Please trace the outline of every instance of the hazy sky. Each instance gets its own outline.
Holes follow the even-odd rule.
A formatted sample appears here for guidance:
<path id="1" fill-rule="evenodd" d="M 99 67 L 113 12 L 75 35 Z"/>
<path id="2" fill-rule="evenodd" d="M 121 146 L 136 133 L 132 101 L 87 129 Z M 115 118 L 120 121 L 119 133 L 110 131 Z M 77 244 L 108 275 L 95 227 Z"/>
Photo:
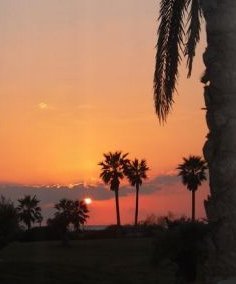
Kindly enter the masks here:
<path id="1" fill-rule="evenodd" d="M 175 107 L 165 126 L 160 126 L 154 112 L 152 82 L 153 78 L 158 7 L 158 1 L 147 0 L 2 0 L 0 4 L 0 134 L 1 148 L 0 179 L 5 194 L 16 198 L 15 191 L 21 196 L 25 189 L 21 185 L 29 186 L 33 192 L 32 185 L 49 185 L 58 184 L 65 185 L 82 184 L 101 188 L 98 163 L 102 158 L 102 153 L 109 151 L 120 150 L 130 153 L 130 157 L 145 158 L 151 169 L 148 183 L 155 183 L 156 190 L 143 196 L 143 206 L 141 200 L 141 216 L 153 212 L 158 214 L 170 210 L 180 213 L 179 202 L 190 203 L 190 195 L 186 189 L 179 189 L 185 199 L 181 200 L 181 194 L 173 191 L 168 185 L 158 185 L 158 175 L 172 179 L 177 164 L 181 162 L 182 157 L 191 154 L 202 154 L 201 150 L 207 133 L 204 117 L 203 87 L 198 81 L 204 69 L 201 58 L 204 43 L 200 46 L 196 57 L 193 75 L 190 80 L 186 80 L 186 71 L 181 72 Z M 91 212 L 92 223 L 108 223 L 114 220 L 107 218 L 106 210 L 114 210 L 113 200 L 97 195 Z M 132 219 L 133 201 L 133 194 L 120 198 L 124 208 L 123 219 L 127 222 Z M 187 213 L 190 204 L 183 204 L 182 209 L 183 213 Z M 181 188 L 180 182 L 176 180 L 172 187 Z M 202 198 L 199 202 L 201 216 L 203 213 Z M 44 194 L 45 204 L 49 193 L 45 188 Z M 11 184 L 7 192 L 5 184 Z M 160 210 L 160 199 L 164 207 Z M 67 194 L 63 190 L 62 197 Z"/>

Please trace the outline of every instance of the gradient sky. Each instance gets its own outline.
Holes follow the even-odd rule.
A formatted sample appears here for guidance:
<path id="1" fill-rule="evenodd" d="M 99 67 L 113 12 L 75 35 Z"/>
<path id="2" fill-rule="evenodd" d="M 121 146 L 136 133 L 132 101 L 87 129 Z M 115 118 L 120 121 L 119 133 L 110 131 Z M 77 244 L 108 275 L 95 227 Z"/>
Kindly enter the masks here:
<path id="1" fill-rule="evenodd" d="M 152 82 L 153 78 L 158 7 L 158 1 L 154 0 L 21 0 L 2 0 L 0 4 L 0 130 L 0 183 L 0 193 L 15 200 L 27 192 L 36 193 L 35 184 L 40 188 L 39 196 L 47 216 L 55 201 L 62 197 L 81 198 L 86 195 L 91 195 L 94 201 L 91 207 L 90 224 L 106 224 L 114 222 L 115 217 L 113 195 L 108 194 L 99 180 L 99 168 L 97 164 L 102 158 L 102 152 L 120 150 L 130 153 L 130 158 L 145 158 L 151 169 L 147 183 L 143 185 L 140 209 L 140 219 L 151 213 L 162 214 L 171 211 L 177 214 L 189 214 L 190 206 L 190 195 L 175 176 L 175 169 L 182 157 L 191 154 L 202 155 L 202 148 L 207 132 L 204 116 L 203 87 L 198 81 L 204 69 L 201 57 L 204 47 L 204 35 L 196 57 L 192 78 L 187 80 L 185 71 L 181 69 L 175 107 L 165 126 L 160 126 L 154 112 Z M 122 220 L 127 223 L 133 220 L 134 197 L 132 190 L 121 197 Z M 198 207 L 198 216 L 204 216 L 202 201 L 207 193 L 207 184 L 199 190 Z M 123 191 L 129 186 L 124 184 Z M 160 182 L 164 177 L 165 183 Z M 151 186 L 152 190 L 146 191 Z"/>

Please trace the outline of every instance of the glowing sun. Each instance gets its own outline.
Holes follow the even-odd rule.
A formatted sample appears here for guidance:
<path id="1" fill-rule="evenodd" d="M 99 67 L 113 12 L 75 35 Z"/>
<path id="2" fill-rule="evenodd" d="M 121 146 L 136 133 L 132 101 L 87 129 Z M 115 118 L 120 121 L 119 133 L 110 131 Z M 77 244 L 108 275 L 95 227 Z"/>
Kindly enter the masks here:
<path id="1" fill-rule="evenodd" d="M 86 204 L 88 205 L 92 203 L 92 199 L 90 198 L 84 198 L 85 205 Z"/>

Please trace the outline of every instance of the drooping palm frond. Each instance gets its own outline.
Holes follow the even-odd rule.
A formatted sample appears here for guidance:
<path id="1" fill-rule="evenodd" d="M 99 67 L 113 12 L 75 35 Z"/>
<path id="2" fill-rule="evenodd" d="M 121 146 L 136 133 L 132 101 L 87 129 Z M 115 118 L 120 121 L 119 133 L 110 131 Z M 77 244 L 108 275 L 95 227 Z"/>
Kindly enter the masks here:
<path id="1" fill-rule="evenodd" d="M 186 46 L 184 51 L 184 55 L 187 56 L 188 77 L 192 76 L 191 75 L 192 69 L 193 59 L 195 55 L 196 46 L 200 39 L 201 24 L 202 10 L 200 5 L 199 0 L 189 0 L 189 2 L 192 2 L 187 21 L 188 21 L 187 40 Z"/>
<path id="2" fill-rule="evenodd" d="M 181 45 L 183 45 L 184 25 L 183 20 L 186 9 L 186 0 L 163 0 L 161 4 L 160 11 L 160 25 L 158 31 L 158 36 L 156 60 L 156 65 L 154 77 L 154 95 L 156 111 L 158 116 L 161 121 L 165 121 L 167 113 L 170 111 L 173 101 L 173 93 L 175 89 L 175 86 L 178 75 L 178 65 L 180 61 L 180 53 Z"/>
<path id="3" fill-rule="evenodd" d="M 160 122 L 165 122 L 167 116 L 171 109 L 173 102 L 173 94 L 176 89 L 176 85 L 178 77 L 178 69 L 181 59 L 181 53 L 188 57 L 187 62 L 189 70 L 188 75 L 191 75 L 192 63 L 195 52 L 195 47 L 199 39 L 200 27 L 200 18 L 201 14 L 200 9 L 199 0 L 162 0 L 160 6 L 160 10 L 158 34 L 156 60 L 154 79 L 154 97 L 156 112 Z M 190 13 L 187 19 L 189 25 L 186 36 L 184 31 L 185 25 L 185 19 L 188 12 Z M 185 35 L 187 38 L 187 43 L 185 47 Z M 191 9 L 189 9 L 190 3 L 191 5 Z"/>

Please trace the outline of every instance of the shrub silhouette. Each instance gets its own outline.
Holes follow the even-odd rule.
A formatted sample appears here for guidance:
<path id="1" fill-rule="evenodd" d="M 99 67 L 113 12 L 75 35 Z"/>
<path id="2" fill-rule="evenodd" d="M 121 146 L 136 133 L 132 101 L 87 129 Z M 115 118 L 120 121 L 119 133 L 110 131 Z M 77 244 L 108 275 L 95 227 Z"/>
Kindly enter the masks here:
<path id="1" fill-rule="evenodd" d="M 198 275 L 198 273 L 204 265 L 207 257 L 207 246 L 205 241 L 206 237 L 210 232 L 210 225 L 203 222 L 193 222 L 184 218 L 172 221 L 167 219 L 167 228 L 159 233 L 156 240 L 156 246 L 154 252 L 153 259 L 153 264 L 160 266 L 164 262 L 170 262 L 175 265 L 176 269 L 175 270 L 176 283 L 183 283 L 187 282 L 195 281 Z"/>

